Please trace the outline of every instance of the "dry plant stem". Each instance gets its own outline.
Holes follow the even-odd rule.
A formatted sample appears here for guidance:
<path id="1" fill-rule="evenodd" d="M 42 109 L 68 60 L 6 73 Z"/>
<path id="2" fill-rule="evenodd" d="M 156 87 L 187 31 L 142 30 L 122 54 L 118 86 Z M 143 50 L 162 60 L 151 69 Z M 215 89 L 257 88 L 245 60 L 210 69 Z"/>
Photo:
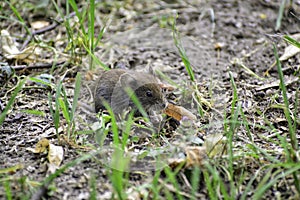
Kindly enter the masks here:
<path id="1" fill-rule="evenodd" d="M 270 67 L 264 72 L 263 76 L 269 76 L 269 72 L 275 65 L 276 67 L 276 61 L 274 61 Z"/>
<path id="2" fill-rule="evenodd" d="M 192 187 L 188 179 L 185 174 L 181 172 L 180 175 L 186 185 L 189 189 L 192 189 Z"/>
<path id="3" fill-rule="evenodd" d="M 264 78 L 262 78 L 258 75 L 255 73 L 250 69 L 243 63 L 244 57 L 243 59 L 235 58 L 234 58 L 232 62 L 232 63 L 237 64 L 237 65 L 245 70 L 245 72 L 255 77 L 260 80 L 264 80 Z"/>
<path id="4" fill-rule="evenodd" d="M 12 66 L 13 69 L 18 70 L 33 69 L 37 69 L 50 68 L 52 67 L 54 63 L 35 63 L 37 64 L 25 65 L 20 65 Z M 65 63 L 65 61 L 60 61 L 62 62 L 58 62 L 54 65 L 58 66 L 61 65 Z"/>

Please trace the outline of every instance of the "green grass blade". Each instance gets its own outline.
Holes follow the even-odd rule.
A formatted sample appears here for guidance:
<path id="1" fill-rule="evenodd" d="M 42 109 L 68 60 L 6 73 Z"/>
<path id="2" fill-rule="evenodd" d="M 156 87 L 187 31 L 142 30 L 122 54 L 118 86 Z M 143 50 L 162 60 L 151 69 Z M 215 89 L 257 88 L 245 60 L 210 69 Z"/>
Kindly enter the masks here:
<path id="1" fill-rule="evenodd" d="M 296 117 L 294 124 L 294 129 L 295 133 L 297 129 L 297 124 L 300 124 L 300 119 L 298 118 L 297 120 L 297 115 L 299 111 L 298 108 L 299 110 L 299 88 L 296 89 L 295 98 L 294 112 L 294 116 Z"/>
<path id="2" fill-rule="evenodd" d="M 236 195 L 235 192 L 234 176 L 233 161 L 233 137 L 236 130 L 235 129 L 237 128 L 239 112 L 241 109 L 241 105 L 242 104 L 238 103 L 238 99 L 237 88 L 233 77 L 231 73 L 230 74 L 230 78 L 233 89 L 233 98 L 231 106 L 231 115 L 229 131 L 227 134 L 228 142 L 229 163 L 229 171 L 230 177 L 229 177 L 231 188 L 231 196 L 235 196 Z M 237 104 L 237 109 L 236 107 Z"/>
<path id="3" fill-rule="evenodd" d="M 94 30 L 95 16 L 95 2 L 94 0 L 90 0 L 90 2 L 88 12 L 88 34 L 86 38 L 87 40 L 88 47 L 92 54 L 94 54 L 94 40 L 95 34 Z M 95 69 L 95 63 L 93 57 L 90 57 L 90 63 L 89 68 L 91 69 Z"/>
<path id="4" fill-rule="evenodd" d="M 43 80 L 39 78 L 33 77 L 29 77 L 29 80 L 40 84 L 46 86 L 50 88 L 54 87 L 53 86 L 50 82 Z"/>
<path id="5" fill-rule="evenodd" d="M 159 180 L 161 173 L 161 172 L 162 171 L 158 170 L 156 171 L 151 183 L 150 188 L 151 186 L 151 191 L 153 194 L 153 199 L 157 199 L 159 198 L 159 194 L 161 185 L 159 184 Z"/>
<path id="6" fill-rule="evenodd" d="M 14 14 L 16 15 L 18 19 L 24 27 L 26 31 L 29 35 L 31 35 L 31 31 L 30 30 L 26 24 L 24 20 L 20 14 L 17 10 L 10 2 L 6 1 L 9 5 Z"/>
<path id="7" fill-rule="evenodd" d="M 179 185 L 177 180 L 176 177 L 176 172 L 171 171 L 170 168 L 166 167 L 165 166 L 164 172 L 165 172 L 167 177 L 167 181 L 171 183 L 174 187 L 175 189 L 176 187 L 176 191 L 180 191 Z M 176 196 L 177 198 L 175 199 L 183 200 L 183 196 L 178 192 L 176 192 Z"/>
<path id="8" fill-rule="evenodd" d="M 12 193 L 11 189 L 10 182 L 11 181 L 7 180 L 3 182 L 4 188 L 3 186 L 6 195 L 6 199 L 8 200 L 12 200 L 13 198 L 12 197 Z"/>
<path id="9" fill-rule="evenodd" d="M 52 103 L 53 96 L 52 95 L 50 91 L 48 94 L 48 101 L 50 113 L 53 119 L 54 119 L 54 109 Z"/>
<path id="10" fill-rule="evenodd" d="M 252 199 L 256 200 L 261 199 L 264 194 L 267 190 L 268 189 L 275 184 L 278 183 L 278 180 L 283 178 L 294 173 L 298 173 L 300 169 L 300 167 L 299 163 L 294 163 L 292 167 L 286 171 L 279 171 L 278 175 L 274 176 L 274 173 L 272 173 L 272 178 L 268 179 L 264 184 L 260 184 L 257 188 L 259 189 L 255 191 L 254 190 L 254 194 Z"/>
<path id="11" fill-rule="evenodd" d="M 119 200 L 120 199 L 127 199 L 126 196 L 127 196 L 125 192 L 126 185 L 128 181 L 125 175 L 125 170 L 128 170 L 129 160 L 128 158 L 124 157 L 124 151 L 117 147 L 116 147 L 112 156 L 111 169 L 111 174 L 110 178 L 114 189 L 117 194 Z"/>
<path id="12" fill-rule="evenodd" d="M 288 122 L 289 134 L 290 134 L 291 144 L 294 150 L 297 151 L 298 149 L 298 143 L 295 131 L 293 127 L 294 127 L 291 116 L 290 117 L 289 107 L 289 103 L 287 95 L 287 90 L 284 82 L 284 78 L 280 61 L 279 62 L 279 58 L 276 46 L 273 43 L 273 48 L 276 59 L 276 63 L 280 81 L 280 89 L 281 89 L 285 107 L 284 109 L 284 113 L 286 118 Z"/>
<path id="13" fill-rule="evenodd" d="M 91 52 L 94 52 L 101 39 L 103 38 L 104 33 L 105 33 L 107 28 L 107 24 L 106 23 L 108 22 L 106 22 L 103 27 L 102 27 L 95 43 L 93 46 L 93 51 Z"/>
<path id="14" fill-rule="evenodd" d="M 26 109 L 24 110 L 20 110 L 20 112 L 21 112 L 33 115 L 44 117 L 46 116 L 46 113 L 42 111 L 31 109 L 33 110 Z"/>
<path id="15" fill-rule="evenodd" d="M 108 111 L 111 118 L 111 130 L 113 134 L 113 144 L 117 147 L 118 147 L 120 143 L 119 138 L 119 129 L 117 124 L 116 117 L 112 110 L 112 109 L 108 103 L 107 102 L 103 102 L 103 104 L 106 110 Z"/>
<path id="16" fill-rule="evenodd" d="M 3 121 L 4 121 L 7 114 L 7 113 L 11 108 L 16 97 L 22 88 L 22 87 L 26 81 L 28 79 L 24 78 L 26 79 L 21 80 L 14 91 L 11 97 L 2 113 L 0 115 L 0 125 L 2 125 Z"/>
<path id="17" fill-rule="evenodd" d="M 139 100 L 132 89 L 130 88 L 125 88 L 126 91 L 128 95 L 135 105 L 140 113 L 141 113 L 144 118 L 149 119 L 149 117 L 147 113 L 143 107 Z"/>
<path id="18" fill-rule="evenodd" d="M 94 31 L 95 15 L 95 0 L 90 0 L 89 11 L 88 16 L 89 20 L 87 21 L 89 21 L 88 26 L 88 32 L 89 44 L 89 48 L 93 54 L 94 46 Z"/>
<path id="19" fill-rule="evenodd" d="M 244 127 L 245 125 L 246 133 L 246 134 L 250 141 L 253 142 L 253 139 L 251 131 L 249 125 L 248 121 L 241 107 L 240 111 L 242 119 L 242 123 Z"/>
<path id="20" fill-rule="evenodd" d="M 79 95 L 80 95 L 81 79 L 81 74 L 79 73 L 77 73 L 75 80 L 75 84 L 74 95 L 73 99 L 72 108 L 70 115 L 70 120 L 73 121 L 73 119 L 75 112 L 76 109 L 78 104 Z"/>
<path id="21" fill-rule="evenodd" d="M 75 11 L 76 15 L 79 19 L 81 19 L 81 15 L 78 8 L 77 3 L 76 4 L 75 0 L 68 0 L 68 2 L 71 6 L 74 11 Z"/>
<path id="22" fill-rule="evenodd" d="M 208 191 L 208 195 L 209 199 L 217 199 L 216 193 L 214 188 L 213 185 L 212 180 L 207 170 L 206 169 L 203 173 L 204 177 L 204 179 L 207 191 Z"/>
<path id="23" fill-rule="evenodd" d="M 63 103 L 65 107 L 64 109 L 65 109 L 67 116 L 68 114 L 67 122 L 70 123 L 71 123 L 71 119 L 70 117 L 71 113 L 69 112 L 71 112 L 71 108 L 70 104 L 68 100 L 68 97 L 66 93 L 65 87 L 62 87 L 62 88 L 61 92 L 62 90 Z"/>
<path id="24" fill-rule="evenodd" d="M 208 193 L 210 199 L 215 199 L 217 200 L 218 198 L 217 194 L 219 193 L 219 189 L 225 200 L 232 199 L 229 196 L 227 189 L 227 187 L 224 183 L 221 176 L 216 168 L 209 164 L 207 164 L 205 165 L 208 170 L 205 170 L 203 171 L 204 179 L 208 192 Z"/>
<path id="25" fill-rule="evenodd" d="M 65 101 L 62 99 L 64 98 L 60 98 L 58 99 L 59 103 L 59 107 L 61 108 L 63 115 L 69 125 L 70 122 L 70 118 L 68 109 L 66 103 L 65 105 Z"/>
<path id="26" fill-rule="evenodd" d="M 287 35 L 283 36 L 283 39 L 290 44 L 295 46 L 296 47 L 300 49 L 300 43 L 298 41 Z"/>
<path id="27" fill-rule="evenodd" d="M 176 46 L 178 50 L 185 67 L 192 82 L 193 81 L 194 83 L 195 79 L 195 76 L 191 65 L 189 59 L 183 46 L 181 42 L 180 34 L 179 33 L 176 27 L 176 21 L 174 18 L 174 22 L 172 27 L 173 31 L 173 38 L 175 45 Z"/>
<path id="28" fill-rule="evenodd" d="M 196 196 L 196 194 L 199 189 L 200 177 L 201 169 L 199 167 L 195 167 L 192 172 L 192 181 L 191 179 L 192 191 L 193 199 L 197 199 Z"/>
<path id="29" fill-rule="evenodd" d="M 82 8 L 81 11 L 79 9 L 76 2 L 74 1 L 76 0 L 69 0 L 68 2 L 71 6 L 73 10 L 74 10 L 77 17 L 79 19 L 80 29 L 81 30 L 83 35 L 86 36 L 86 31 L 84 25 L 85 20 L 86 22 L 86 9 Z M 65 5 L 68 6 L 68 5 L 69 4 Z"/>
<path id="30" fill-rule="evenodd" d="M 92 52 L 84 43 L 83 45 L 85 49 L 96 63 L 97 64 L 103 68 L 105 70 L 109 70 L 110 68 L 98 59 Z"/>
<path id="31" fill-rule="evenodd" d="M 276 31 L 280 29 L 281 25 L 282 17 L 283 19 L 284 10 L 286 2 L 286 0 L 282 0 L 280 6 L 276 22 L 276 26 L 275 29 Z"/>
<path id="32" fill-rule="evenodd" d="M 128 116 L 127 120 L 126 121 L 126 125 L 125 130 L 122 131 L 122 150 L 125 150 L 130 133 L 131 128 L 133 123 L 134 123 L 133 116 L 134 118 L 134 113 L 132 110 Z"/>
<path id="33" fill-rule="evenodd" d="M 97 200 L 97 189 L 96 184 L 97 186 L 96 182 L 96 178 L 94 174 L 92 174 L 89 182 L 90 189 L 90 193 L 89 200 Z"/>
<path id="34" fill-rule="evenodd" d="M 255 174 L 254 174 L 248 183 L 244 191 L 243 192 L 243 193 L 240 199 L 242 200 L 246 200 L 247 198 L 247 194 L 252 190 L 251 187 L 256 179 L 257 179 L 258 176 L 261 171 L 262 168 L 261 168 L 257 170 L 256 170 Z"/>
<path id="35" fill-rule="evenodd" d="M 286 118 L 288 122 L 289 133 L 291 142 L 292 149 L 290 151 L 291 154 L 289 158 L 290 161 L 296 161 L 297 157 L 295 156 L 297 151 L 299 150 L 298 142 L 296 132 L 295 126 L 296 125 L 292 124 L 297 122 L 295 120 L 293 123 L 291 115 L 293 115 L 294 114 L 289 111 L 289 101 L 287 95 L 287 90 L 285 85 L 284 80 L 282 69 L 278 54 L 277 49 L 275 44 L 273 44 L 274 53 L 276 58 L 276 63 L 280 81 L 280 89 L 281 89 L 285 107 L 283 110 Z M 300 185 L 297 172 L 294 172 L 293 175 L 294 179 L 294 183 L 297 190 L 300 195 Z M 292 117 L 295 119 L 296 116 Z"/>
<path id="36" fill-rule="evenodd" d="M 68 35 L 68 40 L 69 44 L 67 46 L 67 49 L 71 49 L 71 53 L 73 56 L 75 52 L 74 43 L 75 38 L 74 36 L 74 32 L 72 28 L 71 27 L 69 18 L 65 16 L 69 16 L 70 13 L 69 8 L 69 4 L 71 0 L 66 3 L 65 14 L 62 10 L 57 4 L 55 0 L 52 0 L 52 2 L 56 10 L 59 14 L 60 18 L 64 20 L 63 23 L 64 21 L 63 25 L 65 26 L 67 35 Z M 75 10 L 76 10 L 76 8 L 72 8 Z M 68 47 L 69 45 L 72 47 Z M 80 14 L 79 11 L 78 13 Z M 77 9 L 78 11 L 78 8 Z"/>
<path id="37" fill-rule="evenodd" d="M 55 102 L 55 109 L 53 117 L 54 119 L 54 124 L 56 131 L 56 132 L 59 137 L 58 131 L 60 118 L 60 114 L 59 109 L 60 111 L 60 105 L 59 101 L 61 94 L 62 82 L 60 81 L 56 89 Z M 52 101 L 51 99 L 51 101 L 50 104 Z"/>

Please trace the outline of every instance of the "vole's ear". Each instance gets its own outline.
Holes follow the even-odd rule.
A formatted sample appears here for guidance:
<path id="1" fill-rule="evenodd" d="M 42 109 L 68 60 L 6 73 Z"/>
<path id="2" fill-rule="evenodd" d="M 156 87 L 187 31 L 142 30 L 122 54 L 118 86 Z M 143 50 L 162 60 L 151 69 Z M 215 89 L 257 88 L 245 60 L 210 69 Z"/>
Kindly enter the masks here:
<path id="1" fill-rule="evenodd" d="M 131 87 L 136 81 L 136 77 L 135 77 L 131 74 L 135 74 L 133 73 L 127 72 L 123 74 L 122 74 L 119 79 L 119 84 L 120 82 L 121 86 L 127 86 Z"/>
<path id="2" fill-rule="evenodd" d="M 149 69 L 147 69 L 148 73 L 154 76 L 155 76 L 154 69 L 153 71 L 152 65 L 148 65 L 148 67 L 147 68 Z"/>

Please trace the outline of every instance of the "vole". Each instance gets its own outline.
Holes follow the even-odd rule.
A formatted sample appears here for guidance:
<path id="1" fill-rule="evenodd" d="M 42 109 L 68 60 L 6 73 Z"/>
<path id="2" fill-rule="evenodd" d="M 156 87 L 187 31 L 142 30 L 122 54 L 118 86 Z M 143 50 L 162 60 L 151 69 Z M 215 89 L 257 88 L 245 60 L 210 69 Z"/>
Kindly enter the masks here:
<path id="1" fill-rule="evenodd" d="M 129 107 L 135 110 L 135 114 L 139 114 L 136 106 L 132 100 L 132 96 L 135 95 L 143 108 L 147 112 L 154 110 L 162 110 L 167 106 L 167 101 L 163 94 L 157 78 L 150 74 L 146 73 L 129 70 L 121 69 L 111 69 L 111 70 L 103 72 L 96 83 L 94 93 L 95 111 L 98 112 L 101 110 L 106 109 L 104 103 L 105 102 L 111 107 L 112 111 L 116 114 L 120 114 Z"/>

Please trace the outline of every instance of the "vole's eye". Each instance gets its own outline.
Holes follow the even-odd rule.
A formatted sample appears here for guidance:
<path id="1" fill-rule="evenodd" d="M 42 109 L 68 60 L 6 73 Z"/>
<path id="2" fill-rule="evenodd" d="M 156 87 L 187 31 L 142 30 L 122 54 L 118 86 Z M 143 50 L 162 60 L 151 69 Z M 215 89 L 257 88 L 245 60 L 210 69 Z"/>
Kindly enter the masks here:
<path id="1" fill-rule="evenodd" d="M 148 90 L 147 92 L 146 90 L 146 96 L 149 97 L 153 97 L 152 91 Z"/>

